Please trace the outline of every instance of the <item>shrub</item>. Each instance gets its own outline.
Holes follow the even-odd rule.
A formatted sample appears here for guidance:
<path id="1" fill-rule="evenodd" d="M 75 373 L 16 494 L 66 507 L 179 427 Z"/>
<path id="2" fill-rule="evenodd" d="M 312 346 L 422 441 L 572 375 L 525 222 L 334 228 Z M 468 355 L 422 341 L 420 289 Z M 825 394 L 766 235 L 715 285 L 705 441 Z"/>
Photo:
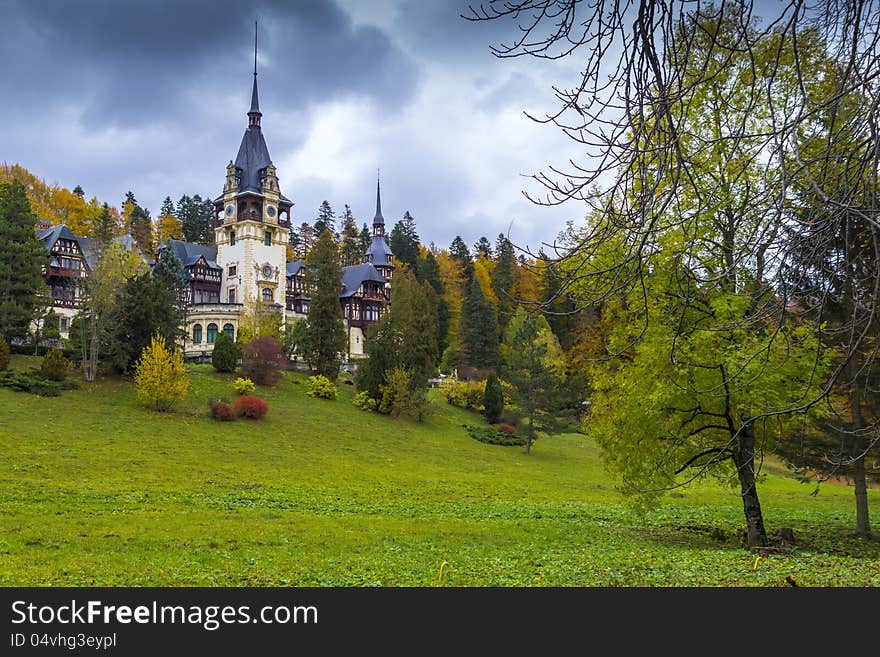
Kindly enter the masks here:
<path id="1" fill-rule="evenodd" d="M 48 397 L 60 396 L 61 392 L 61 387 L 58 383 L 46 380 L 37 375 L 37 371 L 24 372 L 20 371 L 7 370 L 0 372 L 0 386 L 14 390 L 21 391 Z"/>
<path id="2" fill-rule="evenodd" d="M 227 333 L 225 331 L 218 333 L 212 353 L 212 364 L 217 371 L 230 373 L 236 370 L 241 353 L 239 347 Z"/>
<path id="3" fill-rule="evenodd" d="M 386 383 L 380 387 L 382 397 L 378 405 L 378 411 L 396 417 L 403 415 L 411 417 L 419 421 L 423 420 L 427 407 L 426 392 L 424 388 L 412 389 L 412 373 L 402 368 L 393 368 L 386 373 Z"/>
<path id="4" fill-rule="evenodd" d="M 318 375 L 309 377 L 308 382 L 309 387 L 306 394 L 311 397 L 327 399 L 335 399 L 337 395 L 337 388 L 326 376 Z"/>
<path id="5" fill-rule="evenodd" d="M 233 410 L 236 417 L 244 417 L 257 420 L 262 418 L 268 413 L 268 406 L 264 400 L 254 395 L 242 395 L 233 402 Z"/>
<path id="6" fill-rule="evenodd" d="M 501 415 L 504 407 L 503 391 L 500 381 L 494 373 L 490 373 L 486 381 L 483 402 L 483 412 L 486 418 L 489 423 L 496 423 Z"/>
<path id="7" fill-rule="evenodd" d="M 367 391 L 361 391 L 354 396 L 353 403 L 354 405 L 359 408 L 366 411 L 376 411 L 378 407 L 378 403 L 376 399 L 372 398 Z"/>
<path id="8" fill-rule="evenodd" d="M 209 402 L 212 418 L 221 421 L 231 421 L 235 419 L 236 414 L 233 408 L 227 402 L 220 400 Z"/>
<path id="9" fill-rule="evenodd" d="M 521 446 L 526 444 L 526 438 L 519 436 L 512 436 L 498 430 L 491 426 L 485 426 L 481 427 L 466 425 L 465 427 L 471 437 L 483 443 L 504 446 Z"/>
<path id="10" fill-rule="evenodd" d="M 172 352 L 167 349 L 164 338 L 159 335 L 152 337 L 151 344 L 144 348 L 135 366 L 135 379 L 138 399 L 143 403 L 161 412 L 167 411 L 175 404 L 185 399 L 189 388 L 189 381 L 181 351 Z"/>
<path id="11" fill-rule="evenodd" d="M 256 386 L 252 380 L 248 378 L 243 378 L 239 377 L 233 382 L 233 386 L 236 392 L 240 395 L 251 394 L 256 390 Z"/>
<path id="12" fill-rule="evenodd" d="M 8 368 L 10 361 L 10 350 L 9 346 L 3 338 L 4 337 L 0 336 L 0 371 L 5 370 Z"/>
<path id="13" fill-rule="evenodd" d="M 498 431 L 508 435 L 517 435 L 517 429 L 514 425 L 507 423 L 501 423 L 496 426 Z"/>
<path id="14" fill-rule="evenodd" d="M 40 371 L 42 376 L 46 379 L 53 381 L 63 381 L 66 377 L 69 369 L 70 363 L 64 356 L 61 350 L 53 348 L 47 352 L 42 361 Z"/>
<path id="15" fill-rule="evenodd" d="M 456 382 L 446 386 L 442 391 L 448 403 L 461 408 L 478 410 L 482 408 L 485 395 L 486 382 L 466 381 L 462 382 Z"/>
<path id="16" fill-rule="evenodd" d="M 244 374 L 258 385 L 275 385 L 282 379 L 282 371 L 288 360 L 281 347 L 273 338 L 264 336 L 254 339 L 245 346 L 243 352 L 243 363 L 242 370 Z"/>

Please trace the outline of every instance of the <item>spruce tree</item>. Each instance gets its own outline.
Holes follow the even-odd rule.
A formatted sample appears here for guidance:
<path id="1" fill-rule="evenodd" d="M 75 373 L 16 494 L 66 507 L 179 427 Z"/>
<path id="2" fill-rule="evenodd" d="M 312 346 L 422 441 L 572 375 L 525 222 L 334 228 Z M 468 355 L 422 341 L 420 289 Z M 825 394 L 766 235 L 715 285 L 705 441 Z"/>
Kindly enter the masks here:
<path id="1" fill-rule="evenodd" d="M 372 238 L 372 234 L 369 228 L 366 223 L 364 223 L 361 230 L 360 235 L 360 251 L 362 256 L 364 256 L 368 250 L 371 244 Z"/>
<path id="2" fill-rule="evenodd" d="M 469 282 L 473 277 L 473 262 L 469 251 L 466 244 L 460 236 L 456 236 L 450 246 L 449 253 L 461 266 L 466 282 Z"/>
<path id="3" fill-rule="evenodd" d="M 319 208 L 317 218 L 314 224 L 314 233 L 316 237 L 325 230 L 329 231 L 335 242 L 337 239 L 335 228 L 335 213 L 332 209 L 328 201 L 324 200 Z"/>
<path id="4" fill-rule="evenodd" d="M 118 226 L 115 218 L 111 212 L 107 203 L 103 203 L 102 207 L 95 224 L 92 236 L 99 246 L 99 253 L 103 251 L 116 235 Z"/>
<path id="5" fill-rule="evenodd" d="M 396 259 L 412 267 L 415 266 L 419 258 L 419 237 L 416 230 L 415 221 L 408 211 L 406 211 L 403 219 L 395 224 L 389 236 L 389 246 Z"/>
<path id="6" fill-rule="evenodd" d="M 47 253 L 36 236 L 35 230 L 36 218 L 31 209 L 24 186 L 18 180 L 10 183 L 0 183 L 0 334 L 7 340 L 24 337 L 27 333 L 38 299 L 38 293 L 44 284 L 42 269 L 48 259 Z"/>
<path id="7" fill-rule="evenodd" d="M 491 258 L 492 256 L 492 247 L 487 237 L 482 236 L 474 246 L 475 255 L 478 257 Z"/>
<path id="8" fill-rule="evenodd" d="M 483 413 L 489 423 L 494 423 L 498 422 L 503 411 L 503 390 L 500 382 L 495 373 L 493 372 L 487 377 L 483 403 L 484 408 Z"/>
<path id="9" fill-rule="evenodd" d="M 448 345 L 447 337 L 449 329 L 450 315 L 448 305 L 444 297 L 444 287 L 441 277 L 439 264 L 431 251 L 427 251 L 425 258 L 420 258 L 416 261 L 415 272 L 417 278 L 420 282 L 429 284 L 436 295 L 438 331 L 438 351 L 442 355 Z"/>
<path id="10" fill-rule="evenodd" d="M 346 335 L 339 296 L 341 288 L 342 270 L 339 261 L 339 252 L 330 230 L 322 230 L 318 236 L 308 256 L 306 274 L 306 282 L 310 295 L 309 310 L 307 318 L 307 343 L 312 354 L 307 359 L 318 373 L 333 381 L 337 379 L 342 357 L 346 344 Z"/>
<path id="11" fill-rule="evenodd" d="M 229 334 L 222 330 L 217 336 L 212 353 L 212 364 L 215 370 L 230 373 L 235 371 L 238 365 L 238 361 L 241 356 L 240 348 Z"/>
<path id="12" fill-rule="evenodd" d="M 476 278 L 472 278 L 467 296 L 462 305 L 460 330 L 461 350 L 461 360 L 463 365 L 479 368 L 493 368 L 499 364 L 499 347 L 497 318 L 492 303 L 485 298 Z"/>
<path id="13" fill-rule="evenodd" d="M 349 205 L 346 204 L 344 214 L 341 221 L 342 225 L 341 238 L 341 261 L 343 266 L 349 266 L 358 264 L 363 261 L 363 252 L 361 248 L 360 235 Z"/>
<path id="14" fill-rule="evenodd" d="M 498 300 L 498 308 L 499 324 L 503 332 L 515 309 L 516 305 L 513 295 L 514 277 L 517 265 L 513 244 L 503 234 L 499 234 L 496 244 L 495 255 L 495 266 L 492 277 L 492 287 Z"/>
<path id="15" fill-rule="evenodd" d="M 161 248 L 153 271 L 154 275 L 161 284 L 172 290 L 180 313 L 182 313 L 187 301 L 188 286 L 184 267 L 175 250 L 169 246 Z"/>

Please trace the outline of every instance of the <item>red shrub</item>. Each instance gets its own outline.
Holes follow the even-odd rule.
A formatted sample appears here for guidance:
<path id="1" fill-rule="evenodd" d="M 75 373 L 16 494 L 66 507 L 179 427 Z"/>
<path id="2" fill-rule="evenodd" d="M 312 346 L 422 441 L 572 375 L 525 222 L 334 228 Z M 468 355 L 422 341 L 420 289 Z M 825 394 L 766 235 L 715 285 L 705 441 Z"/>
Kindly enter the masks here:
<path id="1" fill-rule="evenodd" d="M 511 424 L 507 423 L 501 423 L 497 425 L 497 430 L 503 433 L 510 435 L 517 435 L 517 430 L 515 426 Z"/>
<path id="2" fill-rule="evenodd" d="M 233 409 L 236 416 L 241 417 L 245 417 L 253 419 L 260 419 L 264 417 L 268 411 L 268 406 L 265 401 L 260 398 L 253 395 L 242 395 L 235 400 L 233 404 Z"/>
<path id="3" fill-rule="evenodd" d="M 221 401 L 210 402 L 211 416 L 215 419 L 221 421 L 231 421 L 235 419 L 236 414 L 232 407 L 227 402 Z"/>
<path id="4" fill-rule="evenodd" d="M 243 348 L 242 369 L 244 375 L 258 385 L 275 385 L 282 379 L 282 371 L 288 360 L 281 346 L 272 337 L 263 337 L 255 338 Z"/>

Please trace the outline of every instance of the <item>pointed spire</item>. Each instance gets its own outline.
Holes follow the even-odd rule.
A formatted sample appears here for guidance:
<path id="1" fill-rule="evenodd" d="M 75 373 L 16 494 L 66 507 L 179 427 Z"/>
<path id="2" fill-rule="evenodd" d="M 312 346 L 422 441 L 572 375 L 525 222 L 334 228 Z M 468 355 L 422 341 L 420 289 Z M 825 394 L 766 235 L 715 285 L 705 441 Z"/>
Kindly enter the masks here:
<path id="1" fill-rule="evenodd" d="M 249 126 L 260 127 L 260 119 L 262 115 L 259 108 L 257 81 L 257 23 L 255 20 L 255 36 L 254 59 L 254 77 L 252 95 L 251 106 L 248 113 L 249 121 Z"/>
<path id="2" fill-rule="evenodd" d="M 377 188 L 376 209 L 376 213 L 373 222 L 374 226 L 378 224 L 384 225 L 385 221 L 381 211 L 380 183 L 379 172 L 377 168 Z"/>

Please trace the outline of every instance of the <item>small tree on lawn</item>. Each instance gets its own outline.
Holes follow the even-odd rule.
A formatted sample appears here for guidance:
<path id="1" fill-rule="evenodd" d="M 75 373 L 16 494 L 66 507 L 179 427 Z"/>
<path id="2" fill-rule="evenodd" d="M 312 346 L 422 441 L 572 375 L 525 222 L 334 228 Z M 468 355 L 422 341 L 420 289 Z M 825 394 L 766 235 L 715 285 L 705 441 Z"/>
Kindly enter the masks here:
<path id="1" fill-rule="evenodd" d="M 51 348 L 47 353 L 42 360 L 40 370 L 43 377 L 53 381 L 63 381 L 66 377 L 69 369 L 70 363 L 63 354 L 62 351 L 56 348 Z"/>
<path id="2" fill-rule="evenodd" d="M 483 413 L 489 423 L 497 423 L 503 411 L 503 390 L 500 382 L 494 372 L 487 377 L 483 403 L 484 409 Z"/>
<path id="3" fill-rule="evenodd" d="M 156 335 L 142 352 L 135 366 L 135 379 L 138 399 L 147 406 L 161 412 L 168 411 L 176 403 L 185 399 L 189 389 L 189 380 L 183 360 L 182 351 L 168 351 L 164 337 Z"/>
<path id="4" fill-rule="evenodd" d="M 243 350 L 243 361 L 242 370 L 245 375 L 258 385 L 275 385 L 282 379 L 282 371 L 287 362 L 287 358 L 278 342 L 269 337 L 259 337 L 248 343 Z"/>
<path id="5" fill-rule="evenodd" d="M 240 353 L 239 347 L 235 342 L 224 330 L 217 335 L 212 354 L 212 364 L 216 371 L 232 373 L 237 369 Z"/>
<path id="6" fill-rule="evenodd" d="M 8 345 L 0 334 L 0 371 L 7 369 L 9 365 L 10 361 L 10 350 Z"/>

